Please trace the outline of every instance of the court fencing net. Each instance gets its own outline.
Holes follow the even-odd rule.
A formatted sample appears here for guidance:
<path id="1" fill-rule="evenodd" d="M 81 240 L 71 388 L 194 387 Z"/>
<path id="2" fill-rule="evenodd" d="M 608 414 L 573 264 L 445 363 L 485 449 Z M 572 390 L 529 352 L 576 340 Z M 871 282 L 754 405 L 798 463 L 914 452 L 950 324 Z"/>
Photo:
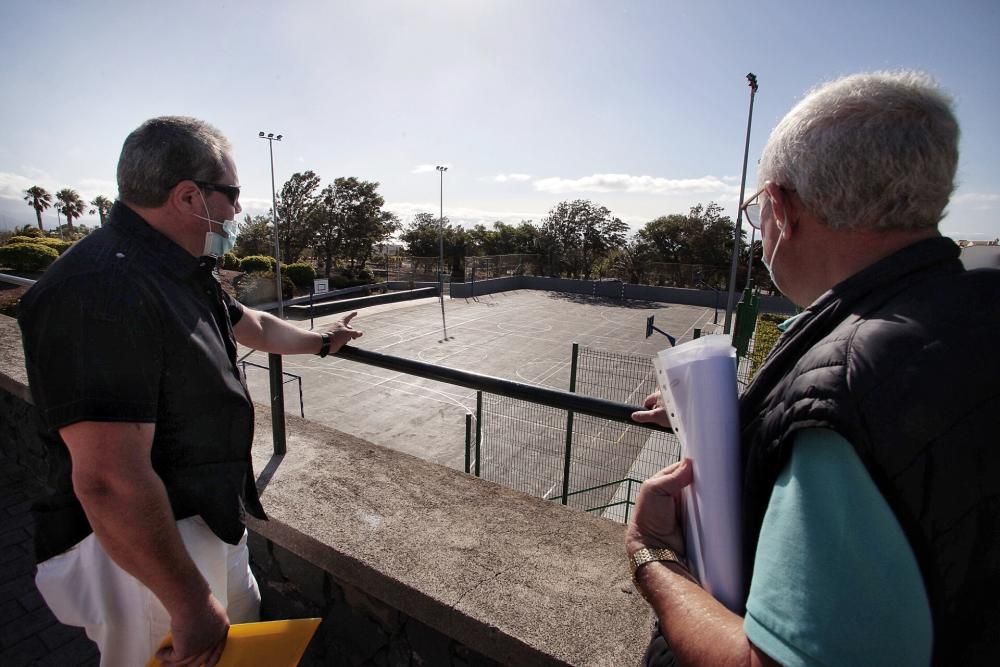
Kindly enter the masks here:
<path id="1" fill-rule="evenodd" d="M 680 443 L 673 433 L 583 415 L 480 391 L 477 401 L 475 446 L 470 418 L 466 441 L 466 471 L 517 490 L 572 506 L 623 523 L 629 520 L 642 481 L 680 459 Z M 651 356 L 594 349 L 573 344 L 569 390 L 589 396 L 638 405 L 657 388 Z M 780 334 L 776 326 L 785 316 L 757 313 L 757 299 L 748 300 L 738 316 L 744 320 L 737 328 L 750 333 L 738 359 L 737 382 L 740 393 L 746 389 Z"/>
<path id="2" fill-rule="evenodd" d="M 467 471 L 517 490 L 592 512 L 619 522 L 627 522 L 642 480 L 679 459 L 680 451 L 678 439 L 670 433 L 588 416 L 483 392 L 477 400 L 478 424 L 474 454 L 470 435 L 467 441 Z M 638 405 L 656 387 L 651 356 L 610 352 L 573 345 L 570 390 L 590 396 Z"/>

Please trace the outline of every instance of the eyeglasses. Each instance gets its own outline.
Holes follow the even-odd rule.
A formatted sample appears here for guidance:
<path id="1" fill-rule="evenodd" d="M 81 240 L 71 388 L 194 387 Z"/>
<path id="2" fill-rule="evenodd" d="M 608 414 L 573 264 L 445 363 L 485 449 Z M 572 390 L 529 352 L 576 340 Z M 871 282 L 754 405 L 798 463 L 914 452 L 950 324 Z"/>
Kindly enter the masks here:
<path id="1" fill-rule="evenodd" d="M 745 218 L 754 229 L 760 230 L 761 214 L 760 196 L 765 192 L 766 186 L 758 191 L 743 203 L 741 207 Z"/>
<path id="2" fill-rule="evenodd" d="M 191 180 L 196 184 L 203 189 L 215 191 L 222 193 L 227 197 L 231 205 L 235 208 L 240 195 L 240 186 L 213 183 L 192 179 Z"/>
<path id="3" fill-rule="evenodd" d="M 761 207 L 760 198 L 765 192 L 768 183 L 743 203 L 740 208 L 743 212 L 746 219 L 753 228 L 759 230 L 761 229 Z M 777 186 L 786 193 L 793 193 L 797 191 L 794 188 L 781 186 Z"/>

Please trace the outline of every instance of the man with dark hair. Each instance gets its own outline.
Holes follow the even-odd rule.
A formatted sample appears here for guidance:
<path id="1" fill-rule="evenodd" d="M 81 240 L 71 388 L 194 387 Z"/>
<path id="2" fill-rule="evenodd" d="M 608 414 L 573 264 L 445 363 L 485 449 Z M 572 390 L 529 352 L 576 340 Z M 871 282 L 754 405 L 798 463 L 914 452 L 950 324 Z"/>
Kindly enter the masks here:
<path id="1" fill-rule="evenodd" d="M 819 87 L 793 108 L 772 132 L 759 166 L 760 191 L 744 204 L 749 222 L 763 234 L 763 258 L 777 287 L 805 311 L 785 323 L 783 334 L 740 401 L 745 615 L 729 612 L 693 581 L 685 568 L 678 493 L 698 479 L 697 462 L 683 460 L 643 483 L 625 540 L 636 583 L 660 619 L 647 658 L 647 664 L 842 665 L 994 664 L 1000 652 L 1000 447 L 996 446 L 1000 399 L 1000 270 L 964 270 L 957 245 L 937 231 L 954 186 L 960 132 L 948 98 L 922 74 L 884 72 L 846 77 Z M 654 394 L 634 419 L 668 424 Z"/>
<path id="2" fill-rule="evenodd" d="M 230 623 L 257 620 L 260 596 L 249 567 L 243 511 L 264 519 L 251 464 L 254 409 L 236 360 L 237 343 L 276 354 L 328 354 L 362 333 L 350 327 L 351 313 L 325 334 L 301 330 L 266 313 L 244 307 L 224 292 L 211 270 L 235 240 L 240 189 L 229 143 L 214 127 L 192 118 L 164 117 L 147 121 L 126 138 L 118 166 L 119 197 L 108 224 L 75 245 L 22 298 L 19 317 L 31 392 L 48 430 L 52 495 L 35 507 L 39 590 L 62 623 L 83 626 L 101 650 L 101 665 L 145 665 L 168 630 L 174 645 L 159 655 L 166 665 L 214 665 L 221 654 Z"/>

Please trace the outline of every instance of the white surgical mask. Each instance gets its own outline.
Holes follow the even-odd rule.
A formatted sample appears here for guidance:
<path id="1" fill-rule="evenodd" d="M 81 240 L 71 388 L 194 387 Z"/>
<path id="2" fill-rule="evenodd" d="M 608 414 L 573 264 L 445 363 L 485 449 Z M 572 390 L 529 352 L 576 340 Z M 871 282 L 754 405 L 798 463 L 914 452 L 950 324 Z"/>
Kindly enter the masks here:
<path id="1" fill-rule="evenodd" d="M 775 224 L 778 230 L 778 238 L 772 251 L 771 259 L 766 258 L 762 250 L 762 255 L 761 260 L 769 272 L 772 284 L 780 289 L 775 278 L 773 269 L 775 260 L 783 235 L 783 227 L 780 222 L 776 219 Z"/>
<path id="2" fill-rule="evenodd" d="M 205 210 L 206 216 L 194 215 L 208 222 L 208 230 L 205 241 L 204 255 L 217 258 L 232 250 L 235 245 L 238 228 L 235 220 L 218 221 L 211 218 L 205 199 L 199 189 L 199 195 L 202 199 Z M 212 222 L 222 226 L 225 236 L 212 231 Z"/>

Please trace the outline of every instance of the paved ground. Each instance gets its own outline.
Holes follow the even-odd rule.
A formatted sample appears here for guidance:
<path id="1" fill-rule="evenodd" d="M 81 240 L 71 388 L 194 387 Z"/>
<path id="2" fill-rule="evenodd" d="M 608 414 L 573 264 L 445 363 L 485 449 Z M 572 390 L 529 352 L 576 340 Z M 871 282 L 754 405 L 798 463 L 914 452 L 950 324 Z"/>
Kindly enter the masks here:
<path id="1" fill-rule="evenodd" d="M 96 647 L 79 628 L 72 628 L 59 624 L 42 599 L 34 585 L 33 524 L 29 509 L 32 500 L 43 492 L 41 486 L 30 473 L 0 454 L 0 664 L 4 667 L 19 667 L 33 665 L 49 667 L 96 666 L 99 661 Z"/>
<path id="2" fill-rule="evenodd" d="M 683 340 L 691 339 L 693 329 L 712 325 L 713 309 L 659 303 L 607 300 L 561 293 L 520 290 L 476 298 L 445 300 L 448 340 L 443 340 L 440 304 L 436 298 L 363 309 L 353 323 L 366 334 L 354 344 L 358 347 L 514 380 L 568 390 L 572 343 L 610 351 L 653 354 L 668 344 L 659 333 L 645 339 L 645 318 L 654 314 L 656 326 Z M 475 391 L 343 360 L 299 355 L 284 358 L 284 370 L 302 377 L 305 417 L 380 445 L 459 469 L 464 467 L 465 414 L 476 410 Z M 268 371 L 248 366 L 248 384 L 255 401 L 269 402 Z M 291 413 L 299 413 L 298 385 L 294 381 L 285 385 L 286 409 Z M 317 331 L 340 316 L 332 314 L 314 322 Z M 266 366 L 266 354 L 254 353 L 247 360 Z M 631 402 L 638 404 L 644 396 L 635 395 Z M 295 323 L 308 329 L 309 321 Z"/>

